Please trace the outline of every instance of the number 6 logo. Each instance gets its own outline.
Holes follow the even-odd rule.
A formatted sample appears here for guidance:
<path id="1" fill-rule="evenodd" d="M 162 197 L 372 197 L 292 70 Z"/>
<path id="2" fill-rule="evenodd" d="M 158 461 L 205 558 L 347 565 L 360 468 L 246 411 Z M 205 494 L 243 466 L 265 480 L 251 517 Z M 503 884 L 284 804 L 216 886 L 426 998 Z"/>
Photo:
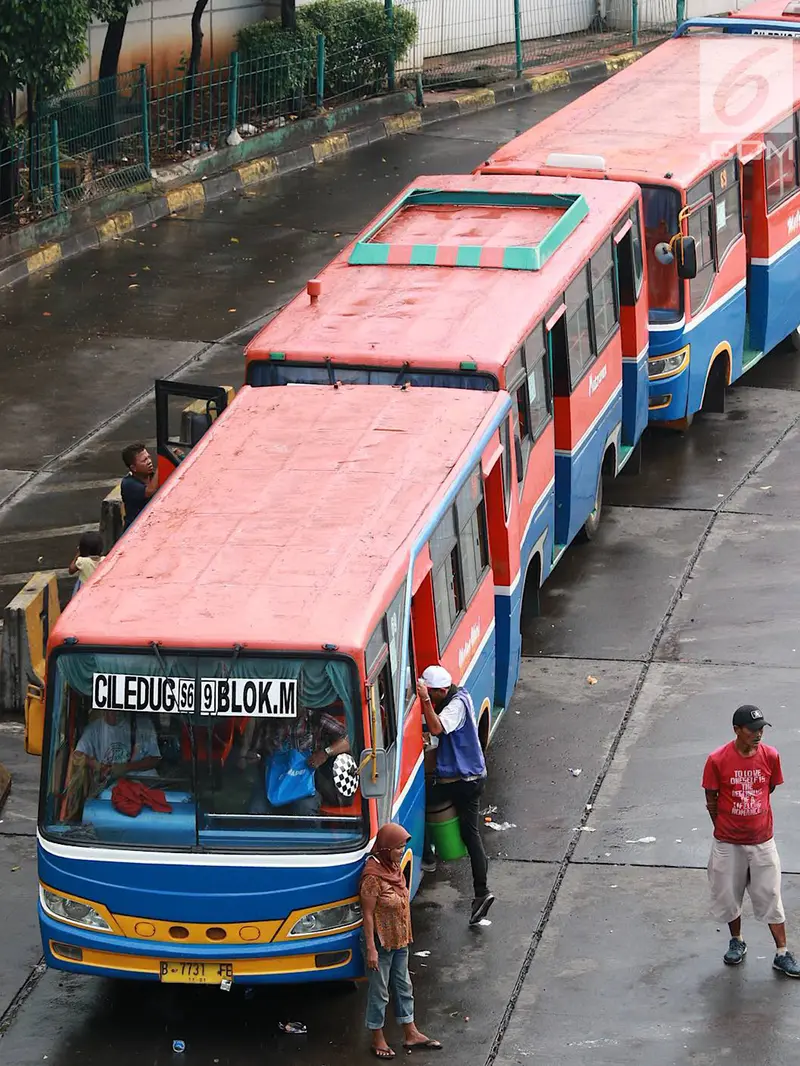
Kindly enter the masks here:
<path id="1" fill-rule="evenodd" d="M 751 134 L 774 127 L 782 115 L 791 115 L 794 101 L 794 70 L 792 41 L 773 41 L 755 48 L 753 37 L 743 37 L 738 40 L 732 34 L 722 42 L 718 39 L 700 43 L 700 68 L 703 73 L 700 88 L 700 132 L 725 140 L 733 135 L 735 140 L 744 140 Z"/>

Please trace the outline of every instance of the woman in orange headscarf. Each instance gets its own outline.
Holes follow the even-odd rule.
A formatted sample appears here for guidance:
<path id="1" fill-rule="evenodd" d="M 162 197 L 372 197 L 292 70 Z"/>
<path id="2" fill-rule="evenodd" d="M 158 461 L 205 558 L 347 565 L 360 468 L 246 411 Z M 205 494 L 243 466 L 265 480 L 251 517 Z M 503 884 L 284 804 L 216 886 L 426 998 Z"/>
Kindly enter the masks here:
<path id="1" fill-rule="evenodd" d="M 380 1059 L 392 1059 L 396 1054 L 388 1045 L 383 1032 L 390 987 L 393 993 L 396 1019 L 404 1028 L 403 1047 L 407 1050 L 421 1049 L 440 1050 L 442 1045 L 419 1031 L 415 1026 L 413 989 L 408 968 L 409 945 L 412 940 L 409 891 L 400 864 L 410 834 L 397 823 L 388 823 L 379 830 L 372 852 L 367 858 L 361 879 L 360 890 L 368 978 L 367 1027 L 372 1033 L 372 1053 Z"/>

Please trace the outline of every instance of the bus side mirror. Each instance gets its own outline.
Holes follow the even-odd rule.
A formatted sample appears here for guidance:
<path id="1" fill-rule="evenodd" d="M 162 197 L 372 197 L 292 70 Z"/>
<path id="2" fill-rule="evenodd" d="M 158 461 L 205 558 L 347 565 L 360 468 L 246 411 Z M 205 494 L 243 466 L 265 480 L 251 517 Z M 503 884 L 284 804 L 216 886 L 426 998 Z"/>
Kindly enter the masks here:
<path id="1" fill-rule="evenodd" d="M 691 236 L 681 236 L 675 243 L 675 254 L 678 277 L 685 280 L 693 280 L 697 275 L 697 255 L 695 238 Z"/>
<path id="2" fill-rule="evenodd" d="M 25 732 L 25 749 L 28 754 L 41 756 L 43 746 L 44 724 L 44 690 L 40 686 L 28 684 L 24 708 Z"/>
<path id="3" fill-rule="evenodd" d="M 379 798 L 385 795 L 388 789 L 388 771 L 386 753 L 384 749 L 368 749 L 363 751 L 359 762 L 360 774 L 360 785 L 362 796 L 368 799 Z"/>

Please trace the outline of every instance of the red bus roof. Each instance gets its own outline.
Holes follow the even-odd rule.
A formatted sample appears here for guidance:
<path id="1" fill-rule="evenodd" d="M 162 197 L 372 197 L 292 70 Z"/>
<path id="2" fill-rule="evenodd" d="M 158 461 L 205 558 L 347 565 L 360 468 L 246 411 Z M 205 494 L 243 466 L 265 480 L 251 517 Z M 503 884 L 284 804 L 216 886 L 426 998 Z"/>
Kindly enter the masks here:
<path id="1" fill-rule="evenodd" d="M 465 175 L 420 177 L 395 200 L 385 214 L 392 215 L 373 237 L 392 246 L 385 264 L 353 265 L 348 262 L 355 245 L 351 245 L 320 273 L 321 295 L 314 303 L 304 291 L 255 336 L 246 349 L 247 361 L 268 359 L 271 352 L 285 353 L 286 359 L 316 361 L 328 357 L 335 361 L 376 365 L 457 369 L 462 360 L 476 363 L 478 369 L 496 374 L 599 244 L 622 212 L 640 196 L 637 187 L 579 179 Z M 589 212 L 539 270 L 501 268 L 497 257 L 487 269 L 483 257 L 540 243 L 562 212 L 545 207 L 416 204 L 391 213 L 416 188 L 448 193 L 584 196 Z M 468 247 L 482 257 L 478 268 L 451 265 L 409 265 L 410 248 L 428 249 L 435 244 L 436 263 L 456 258 L 454 249 Z"/>
<path id="2" fill-rule="evenodd" d="M 319 651 L 323 643 L 335 643 L 344 651 L 362 648 L 375 622 L 407 572 L 414 535 L 437 513 L 446 483 L 481 458 L 476 450 L 482 433 L 509 407 L 507 393 L 361 386 L 292 386 L 278 389 L 245 387 L 109 555 L 93 581 L 73 599 L 53 630 L 51 649 L 72 635 L 84 644 L 146 646 L 155 640 L 169 647 L 229 648 L 237 642 L 249 647 Z"/>
<path id="3" fill-rule="evenodd" d="M 726 77 L 726 72 L 751 71 L 764 55 L 765 39 L 743 35 L 703 33 L 672 39 L 499 149 L 486 164 L 485 172 L 537 173 L 553 153 L 603 157 L 606 174 L 646 184 L 654 182 L 688 187 L 717 163 L 737 153 L 737 147 L 764 129 L 769 129 L 792 111 L 797 90 L 794 86 L 787 95 L 771 93 L 767 102 L 753 110 L 751 84 L 746 78 Z M 792 39 L 768 39 L 773 63 L 787 64 L 794 73 L 794 85 L 800 84 L 800 50 L 795 51 Z M 567 169 L 562 165 L 550 169 Z"/>

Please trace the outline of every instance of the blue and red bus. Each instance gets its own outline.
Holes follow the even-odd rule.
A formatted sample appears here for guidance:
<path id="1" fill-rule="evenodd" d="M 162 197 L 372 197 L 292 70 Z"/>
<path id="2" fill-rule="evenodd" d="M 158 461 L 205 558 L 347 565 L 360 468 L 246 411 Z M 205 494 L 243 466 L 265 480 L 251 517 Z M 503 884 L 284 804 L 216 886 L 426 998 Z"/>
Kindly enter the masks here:
<path id="1" fill-rule="evenodd" d="M 798 128 L 800 54 L 795 53 L 792 40 L 763 39 L 768 22 L 747 21 L 749 8 L 741 19 L 691 20 L 680 27 L 677 36 L 497 151 L 480 170 L 485 174 L 569 175 L 640 184 L 643 193 L 650 310 L 650 420 L 685 427 L 699 410 L 724 410 L 726 388 L 787 336 L 797 345 L 800 304 L 797 299 L 800 258 Z M 730 73 L 752 71 L 760 64 L 776 72 L 777 89 L 766 93 L 758 107 L 742 105 L 748 87 Z"/>
<path id="2" fill-rule="evenodd" d="M 514 686 L 525 619 L 538 613 L 539 588 L 575 536 L 593 537 L 600 520 L 604 475 L 615 476 L 628 462 L 637 465 L 640 436 L 647 422 L 647 272 L 642 253 L 640 195 L 637 186 L 577 179 L 462 176 L 425 176 L 417 179 L 252 340 L 246 349 L 247 382 L 255 387 L 332 382 L 509 391 L 515 400 L 509 424 L 503 429 L 504 462 L 516 452 L 523 534 L 508 571 L 496 575 L 499 660 L 513 665 L 495 694 L 497 708 L 507 707 Z"/>
<path id="3" fill-rule="evenodd" d="M 38 837 L 41 927 L 47 965 L 80 973 L 167 982 L 216 984 L 329 980 L 360 976 L 358 881 L 364 857 L 380 825 L 390 818 L 402 822 L 413 835 L 404 863 L 412 890 L 419 884 L 424 825 L 423 731 L 414 678 L 431 662 L 441 661 L 473 695 L 484 741 L 493 727 L 494 691 L 513 685 L 513 667 L 498 654 L 494 588 L 515 565 L 522 532 L 516 456 L 502 444 L 513 402 L 505 391 L 312 385 L 302 389 L 242 389 L 64 612 L 49 640 L 45 712 L 28 721 L 28 743 L 44 755 Z M 288 748 L 310 754 L 315 770 L 313 810 L 279 803 L 272 793 L 273 760 Z"/>

